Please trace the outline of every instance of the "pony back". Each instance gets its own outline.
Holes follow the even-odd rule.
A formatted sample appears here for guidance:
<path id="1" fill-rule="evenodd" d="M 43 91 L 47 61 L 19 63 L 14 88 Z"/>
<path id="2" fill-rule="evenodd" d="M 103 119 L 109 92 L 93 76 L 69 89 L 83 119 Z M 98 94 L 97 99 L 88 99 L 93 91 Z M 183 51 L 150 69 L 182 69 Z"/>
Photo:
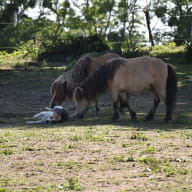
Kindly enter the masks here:
<path id="1" fill-rule="evenodd" d="M 119 55 L 115 53 L 107 53 L 97 57 L 83 56 L 77 61 L 71 72 L 72 76 L 72 79 L 75 85 L 76 86 L 89 75 L 94 72 L 109 60 L 113 58 L 115 58 L 119 57 Z"/>
<path id="2" fill-rule="evenodd" d="M 82 56 L 76 63 L 71 72 L 72 82 L 73 80 L 74 85 L 78 85 L 84 78 L 85 80 L 85 77 L 87 77 L 90 71 L 91 66 L 91 62 L 92 62 L 91 58 L 87 56 Z"/>

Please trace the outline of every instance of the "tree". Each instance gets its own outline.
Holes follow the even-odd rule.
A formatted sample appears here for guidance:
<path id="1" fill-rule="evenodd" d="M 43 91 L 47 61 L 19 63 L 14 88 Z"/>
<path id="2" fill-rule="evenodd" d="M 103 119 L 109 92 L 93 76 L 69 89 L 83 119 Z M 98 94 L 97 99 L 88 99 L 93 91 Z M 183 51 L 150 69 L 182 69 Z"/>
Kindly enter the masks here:
<path id="1" fill-rule="evenodd" d="M 120 33 L 120 40 L 124 42 L 126 42 L 126 47 L 129 49 L 135 49 L 135 47 L 139 40 L 141 36 L 140 36 L 138 31 L 137 28 L 142 22 L 141 23 L 141 19 L 138 14 L 138 8 L 139 8 L 137 0 L 120 0 L 117 6 L 116 14 L 116 25 L 118 26 Z"/>
<path id="2" fill-rule="evenodd" d="M 0 22 L 3 23 L 11 23 L 15 22 L 16 23 L 20 21 L 24 17 L 25 17 L 24 11 L 30 7 L 30 8 L 34 8 L 37 2 L 37 0 L 10 0 L 8 3 L 7 0 L 1 0 L 0 5 Z M 1 28 L 4 27 L 6 26 L 1 26 Z"/>
<path id="3" fill-rule="evenodd" d="M 92 34 L 99 34 L 104 38 L 106 38 L 107 33 L 111 30 L 112 24 L 112 15 L 114 11 L 115 1 L 116 0 L 85 0 L 81 5 L 80 7 L 83 7 L 79 10 L 82 14 L 82 23 L 86 30 L 89 35 Z"/>
<path id="4" fill-rule="evenodd" d="M 190 44 L 188 43 L 192 42 L 192 0 L 171 0 L 169 1 L 171 4 L 172 5 L 170 9 L 168 9 L 167 4 L 166 2 L 165 4 L 165 0 L 159 0 L 158 2 L 162 5 L 160 6 L 156 6 L 155 12 L 158 17 L 161 18 L 164 23 L 168 23 L 168 25 L 174 29 L 174 33 L 172 33 L 172 35 L 177 45 L 186 44 Z"/>
<path id="5" fill-rule="evenodd" d="M 54 14 L 56 18 L 56 20 L 55 22 L 47 20 L 48 25 L 44 28 L 42 29 L 41 38 L 43 41 L 47 42 L 46 39 L 52 40 L 47 45 L 47 46 L 51 46 L 54 47 L 63 37 L 63 35 L 73 27 L 73 23 L 75 16 L 76 15 L 74 10 L 71 6 L 71 3 L 67 0 L 62 2 L 58 0 L 42 0 L 41 5 L 44 8 L 40 8 L 42 9 L 46 8 L 52 13 L 50 14 Z M 41 17 L 43 12 L 45 15 L 46 13 L 44 12 L 45 11 L 41 12 Z M 44 44 L 46 47 L 46 43 Z"/>
<path id="6" fill-rule="evenodd" d="M 155 44 L 154 43 L 152 32 L 151 25 L 151 21 L 150 12 L 151 12 L 150 8 L 150 4 L 148 4 L 143 11 L 144 11 L 146 22 L 149 35 L 149 39 L 151 43 L 152 48 Z"/>

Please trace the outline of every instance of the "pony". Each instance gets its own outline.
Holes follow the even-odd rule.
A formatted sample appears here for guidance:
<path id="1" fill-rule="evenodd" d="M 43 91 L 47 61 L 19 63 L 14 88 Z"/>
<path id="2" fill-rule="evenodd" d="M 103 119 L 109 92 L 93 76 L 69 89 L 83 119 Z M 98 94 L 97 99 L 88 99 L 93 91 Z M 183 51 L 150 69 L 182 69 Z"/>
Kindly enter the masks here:
<path id="1" fill-rule="evenodd" d="M 140 57 L 127 59 L 122 57 L 112 59 L 108 61 L 97 70 L 81 82 L 79 86 L 75 88 L 73 97 L 76 107 L 76 111 L 74 115 L 80 118 L 84 117 L 84 114 L 88 109 L 89 104 L 94 103 L 98 96 L 102 94 L 107 90 L 111 93 L 113 102 L 113 108 L 114 112 L 113 115 L 112 120 L 116 120 L 119 118 L 118 103 L 121 98 L 127 107 L 129 111 L 132 118 L 136 118 L 136 114 L 130 107 L 128 103 L 127 96 L 128 94 L 133 93 L 140 92 L 144 90 L 149 90 L 153 97 L 153 105 L 146 118 L 147 121 L 153 119 L 156 109 L 161 100 L 165 102 L 166 109 L 166 113 L 165 120 L 168 121 L 172 119 L 172 114 L 174 110 L 176 102 L 177 88 L 177 78 L 176 73 L 174 68 L 171 64 L 167 64 L 159 58 L 148 57 L 144 56 L 145 57 Z"/>
<path id="2" fill-rule="evenodd" d="M 66 77 L 65 76 L 64 74 L 60 75 L 51 85 L 50 90 L 50 92 L 52 96 L 49 106 L 52 107 L 56 105 L 61 105 L 61 104 L 66 98 L 71 99 L 73 99 L 73 92 L 75 87 L 79 85 L 81 81 L 94 72 L 103 64 L 108 60 L 112 58 L 116 58 L 120 56 L 119 55 L 115 53 L 107 53 L 99 56 L 93 57 L 92 57 L 85 55 L 79 58 L 74 66 Z M 96 114 L 99 110 L 99 109 L 96 101 L 95 108 L 96 106 Z"/>

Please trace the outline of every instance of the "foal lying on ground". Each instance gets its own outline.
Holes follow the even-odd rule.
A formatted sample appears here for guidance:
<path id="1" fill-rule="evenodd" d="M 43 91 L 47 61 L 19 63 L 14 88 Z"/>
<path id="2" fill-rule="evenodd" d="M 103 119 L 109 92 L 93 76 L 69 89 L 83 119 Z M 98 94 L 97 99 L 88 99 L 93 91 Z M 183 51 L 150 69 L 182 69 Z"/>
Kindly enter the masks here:
<path id="1" fill-rule="evenodd" d="M 30 125 L 33 124 L 39 124 L 52 123 L 56 123 L 66 121 L 68 120 L 68 114 L 67 110 L 66 110 L 61 106 L 54 106 L 54 108 L 46 108 L 46 111 L 43 111 L 33 116 L 33 118 L 41 118 L 40 120 L 28 121 L 27 121 L 24 123 Z"/>
<path id="2" fill-rule="evenodd" d="M 107 90 L 111 91 L 112 96 L 114 113 L 112 119 L 115 120 L 119 118 L 118 105 L 119 99 L 122 99 L 128 108 L 130 112 L 132 118 L 136 118 L 136 114 L 129 106 L 127 98 L 127 94 L 131 93 L 140 92 L 144 90 L 148 90 L 152 93 L 153 99 L 153 105 L 146 118 L 148 120 L 153 119 L 155 111 L 160 101 L 160 99 L 165 102 L 166 108 L 166 114 L 165 121 L 171 120 L 173 111 L 176 103 L 177 83 L 176 73 L 173 67 L 169 64 L 167 64 L 161 60 L 157 58 L 146 57 L 142 57 L 127 59 L 120 57 L 109 60 L 106 64 L 101 66 L 98 70 L 81 82 L 79 86 L 75 89 L 73 99 L 75 103 L 76 107 L 76 114 L 79 118 L 83 117 L 84 113 L 87 111 L 89 104 L 94 103 L 99 95 L 103 93 Z"/>

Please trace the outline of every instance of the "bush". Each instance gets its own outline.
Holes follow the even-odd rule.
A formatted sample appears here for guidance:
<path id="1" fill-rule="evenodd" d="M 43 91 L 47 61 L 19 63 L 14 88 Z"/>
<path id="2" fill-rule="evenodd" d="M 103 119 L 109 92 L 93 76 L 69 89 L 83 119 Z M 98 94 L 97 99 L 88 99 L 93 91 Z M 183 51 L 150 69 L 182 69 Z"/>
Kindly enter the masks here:
<path id="1" fill-rule="evenodd" d="M 146 55 L 149 55 L 149 51 L 140 49 L 138 49 L 140 48 L 136 49 L 133 51 L 131 51 L 127 49 L 122 51 L 122 56 L 124 57 L 131 58 L 138 57 Z"/>
<path id="2" fill-rule="evenodd" d="M 109 49 L 109 47 L 96 35 L 92 36 L 86 37 L 69 37 L 66 39 L 62 41 L 60 41 L 53 47 L 45 47 L 45 50 L 37 56 L 39 60 L 45 59 L 50 60 L 54 57 L 55 60 L 57 55 L 62 55 L 62 58 L 60 59 L 63 59 L 67 57 L 75 57 L 75 58 L 83 54 L 90 52 L 101 52 Z"/>
<path id="3" fill-rule="evenodd" d="M 188 43 L 190 44 L 187 44 L 185 48 L 186 54 L 187 63 L 192 63 L 192 42 Z"/>
<path id="4" fill-rule="evenodd" d="M 18 52 L 19 51 L 23 53 L 23 57 L 26 58 L 36 59 L 38 55 L 38 48 L 36 44 L 33 44 L 35 43 L 31 40 L 32 41 L 29 41 L 25 43 L 21 46 L 18 48 Z"/>
<path id="5" fill-rule="evenodd" d="M 150 52 L 150 56 L 152 56 L 160 58 L 168 62 L 176 64 L 184 64 L 186 63 L 186 59 L 185 48 L 184 46 L 176 46 L 175 43 L 172 42 L 165 45 L 158 45 L 154 46 Z"/>

